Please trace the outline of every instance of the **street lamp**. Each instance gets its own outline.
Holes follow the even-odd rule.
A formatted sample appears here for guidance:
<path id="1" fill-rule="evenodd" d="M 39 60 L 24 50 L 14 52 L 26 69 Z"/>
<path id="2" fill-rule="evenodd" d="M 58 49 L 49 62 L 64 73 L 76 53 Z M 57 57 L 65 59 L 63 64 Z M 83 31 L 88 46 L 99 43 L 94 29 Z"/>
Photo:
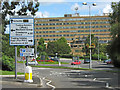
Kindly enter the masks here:
<path id="1" fill-rule="evenodd" d="M 90 24 L 90 61 L 89 68 L 92 68 L 92 64 L 91 57 L 91 8 L 89 4 L 89 12 Z M 82 3 L 83 5 L 87 5 L 87 3 L 85 2 Z M 96 6 L 96 3 L 91 4 L 94 6 Z"/>
<path id="2" fill-rule="evenodd" d="M 97 37 L 98 39 L 98 61 L 99 59 L 99 37 Z"/>

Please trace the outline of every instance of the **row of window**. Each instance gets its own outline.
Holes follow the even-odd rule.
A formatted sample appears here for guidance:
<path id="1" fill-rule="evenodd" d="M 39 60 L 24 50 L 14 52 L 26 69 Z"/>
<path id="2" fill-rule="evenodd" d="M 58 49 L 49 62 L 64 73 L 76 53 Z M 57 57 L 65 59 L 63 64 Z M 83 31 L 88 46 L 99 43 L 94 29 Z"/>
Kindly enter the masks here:
<path id="1" fill-rule="evenodd" d="M 61 34 L 59 35 L 36 35 L 36 37 L 69 37 L 77 35 L 90 35 L 88 34 Z M 110 35 L 105 33 L 103 34 L 93 34 L 96 35 Z M 107 37 L 102 37 L 102 40 L 104 38 L 105 39 Z"/>
<path id="2" fill-rule="evenodd" d="M 38 26 L 41 25 L 39 26 L 52 25 L 75 25 L 86 24 L 90 24 L 90 22 L 73 22 L 69 23 L 68 22 L 64 23 L 44 23 L 36 24 L 34 25 Z M 103 21 L 105 22 L 91 22 L 91 24 L 106 24 L 110 22 L 107 21 Z"/>
<path id="3" fill-rule="evenodd" d="M 39 29 L 72 29 L 85 28 L 90 28 L 90 26 L 68 26 L 70 27 L 64 26 L 66 27 L 38 27 L 34 28 L 38 30 Z M 100 26 L 91 26 L 91 28 L 109 28 L 111 26 L 109 25 L 103 25 L 105 26 L 102 25 Z"/>
<path id="4" fill-rule="evenodd" d="M 90 32 L 90 30 L 71 30 L 69 31 L 35 31 L 35 33 L 66 33 L 79 32 Z M 107 30 L 91 30 L 91 32 L 106 32 L 111 31 L 109 29 Z"/>
<path id="5" fill-rule="evenodd" d="M 57 38 L 51 38 L 47 39 L 43 39 L 46 41 L 54 41 L 59 39 Z M 111 41 L 112 40 L 100 40 L 99 43 L 107 43 Z M 73 39 L 71 38 L 66 38 L 67 41 L 68 39 L 68 41 Z M 40 39 L 35 39 L 38 41 Z M 83 43 L 84 43 L 84 42 L 83 41 Z"/>
<path id="6" fill-rule="evenodd" d="M 53 21 L 51 22 L 58 21 L 75 21 L 88 20 L 109 20 L 111 18 L 109 17 L 97 17 L 95 18 L 72 18 L 60 19 L 45 19 L 35 20 L 35 22 L 44 22 Z"/>

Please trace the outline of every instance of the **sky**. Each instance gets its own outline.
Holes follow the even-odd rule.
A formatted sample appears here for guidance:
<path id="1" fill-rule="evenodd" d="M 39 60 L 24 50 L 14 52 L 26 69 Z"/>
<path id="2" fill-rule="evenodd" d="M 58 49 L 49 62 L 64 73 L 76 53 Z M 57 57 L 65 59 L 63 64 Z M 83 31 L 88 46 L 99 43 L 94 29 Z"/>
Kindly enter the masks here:
<path id="1" fill-rule="evenodd" d="M 41 18 L 56 17 L 64 17 L 64 14 L 75 14 L 76 12 L 79 13 L 80 17 L 81 16 L 89 15 L 89 7 L 90 5 L 90 9 L 91 15 L 103 15 L 103 13 L 107 13 L 112 12 L 111 6 L 111 2 L 116 2 L 120 1 L 120 0 L 37 0 L 40 4 L 38 12 L 37 12 L 35 17 L 37 18 Z M 18 6 L 15 10 L 16 11 L 18 11 L 21 7 L 22 6 Z M 9 33 L 9 27 L 8 25 L 7 32 L 5 33 Z M 87 4 L 88 5 L 84 5 L 81 3 L 86 2 Z M 96 3 L 96 6 L 92 6 L 93 3 Z M 76 11 L 75 9 L 77 6 L 78 10 Z M 7 19 L 9 19 L 9 16 L 7 16 Z M 24 0 L 26 1 L 28 1 L 26 0 Z M 29 2 L 30 0 L 28 0 Z M 30 1 L 34 1 L 32 0 Z"/>
<path id="2" fill-rule="evenodd" d="M 63 17 L 65 13 L 66 14 L 75 14 L 76 12 L 78 13 L 82 16 L 87 15 L 89 15 L 89 7 L 90 5 L 90 9 L 91 15 L 103 15 L 103 13 L 107 13 L 112 12 L 111 6 L 111 2 L 114 2 L 112 1 L 116 2 L 120 1 L 120 0 L 38 0 L 40 3 L 39 11 L 36 13 L 36 17 L 38 18 L 42 17 L 40 18 L 53 17 Z M 87 5 L 82 5 L 83 2 L 87 2 Z M 96 3 L 96 6 L 92 6 L 93 3 Z M 78 7 L 78 10 L 76 11 L 75 8 Z"/>

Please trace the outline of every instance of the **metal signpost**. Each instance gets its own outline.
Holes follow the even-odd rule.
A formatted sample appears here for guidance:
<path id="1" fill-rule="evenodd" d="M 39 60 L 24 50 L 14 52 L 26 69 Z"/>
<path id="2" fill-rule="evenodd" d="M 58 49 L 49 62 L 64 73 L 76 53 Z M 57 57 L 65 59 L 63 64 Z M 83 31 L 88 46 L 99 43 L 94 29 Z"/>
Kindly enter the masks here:
<path id="1" fill-rule="evenodd" d="M 16 46 L 15 47 L 15 77 L 17 80 L 17 46 L 22 46 L 22 45 L 26 46 L 30 45 L 34 45 L 34 18 L 32 17 L 26 16 L 28 17 L 20 16 L 22 17 L 15 16 L 13 17 L 11 17 L 10 20 L 10 45 Z"/>

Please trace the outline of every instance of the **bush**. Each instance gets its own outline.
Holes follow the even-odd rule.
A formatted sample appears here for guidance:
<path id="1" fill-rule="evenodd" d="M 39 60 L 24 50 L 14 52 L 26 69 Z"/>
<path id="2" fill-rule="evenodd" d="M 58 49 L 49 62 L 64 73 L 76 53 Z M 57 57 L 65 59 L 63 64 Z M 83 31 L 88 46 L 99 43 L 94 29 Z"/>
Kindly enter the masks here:
<path id="1" fill-rule="evenodd" d="M 98 60 L 98 54 L 93 54 L 92 57 L 93 60 Z"/>
<path id="2" fill-rule="evenodd" d="M 40 60 L 42 58 L 38 57 L 37 56 L 36 60 Z"/>
<path id="3" fill-rule="evenodd" d="M 106 60 L 108 58 L 104 55 L 100 54 L 99 56 L 101 57 L 98 57 L 102 60 Z"/>
<path id="4" fill-rule="evenodd" d="M 67 58 L 72 58 L 74 56 L 70 54 L 61 54 L 57 56 L 60 56 L 58 57 Z"/>
<path id="5" fill-rule="evenodd" d="M 84 59 L 89 59 L 91 57 L 89 56 L 84 56 Z"/>
<path id="6" fill-rule="evenodd" d="M 105 55 L 101 54 L 99 55 L 99 59 L 104 60 L 108 59 L 107 58 Z M 92 60 L 98 60 L 98 54 L 93 54 L 92 56 Z M 90 56 L 84 56 L 84 59 L 90 58 Z"/>
<path id="7" fill-rule="evenodd" d="M 5 55 L 3 55 L 2 58 L 2 70 L 13 71 L 15 67 L 15 63 L 14 65 L 15 60 L 14 59 L 9 57 Z"/>

